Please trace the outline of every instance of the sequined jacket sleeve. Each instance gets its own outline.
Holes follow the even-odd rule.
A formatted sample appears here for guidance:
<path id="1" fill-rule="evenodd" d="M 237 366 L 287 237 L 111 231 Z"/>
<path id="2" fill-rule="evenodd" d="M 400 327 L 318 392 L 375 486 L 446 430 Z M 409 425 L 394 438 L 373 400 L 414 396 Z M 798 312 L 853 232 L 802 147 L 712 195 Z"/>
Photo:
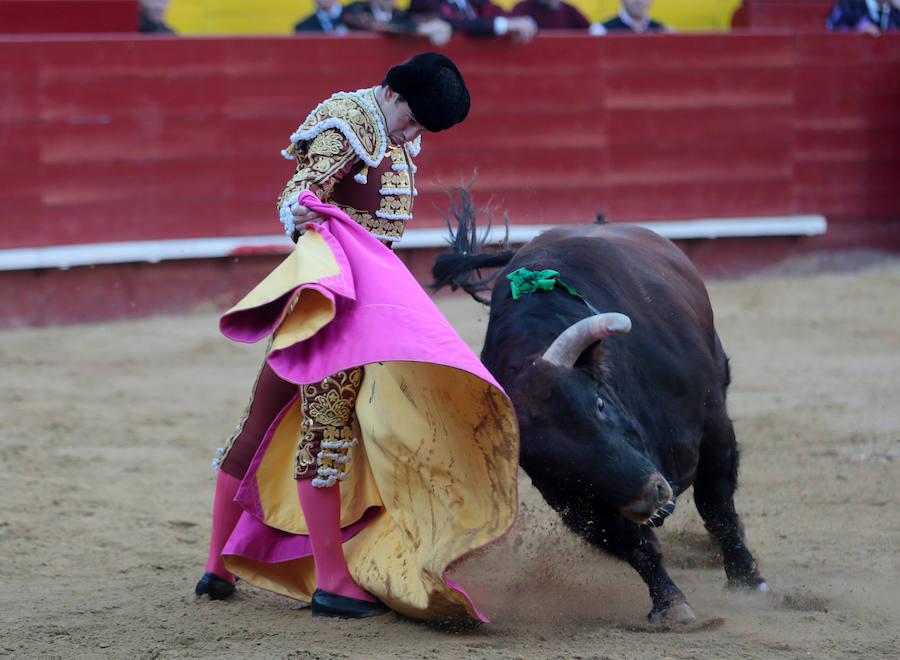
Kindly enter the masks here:
<path id="1" fill-rule="evenodd" d="M 309 142 L 298 145 L 296 171 L 278 198 L 277 205 L 279 210 L 293 196 L 304 190 L 309 190 L 324 202 L 329 202 L 334 185 L 350 172 L 358 157 L 350 141 L 337 129 L 329 129 L 318 134 Z"/>

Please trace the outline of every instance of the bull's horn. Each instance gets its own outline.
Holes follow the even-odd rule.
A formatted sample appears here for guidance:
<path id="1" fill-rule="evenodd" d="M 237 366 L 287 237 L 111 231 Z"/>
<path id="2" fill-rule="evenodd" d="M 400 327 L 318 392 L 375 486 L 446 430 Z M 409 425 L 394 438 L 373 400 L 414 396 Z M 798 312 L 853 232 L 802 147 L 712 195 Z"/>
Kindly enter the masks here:
<path id="1" fill-rule="evenodd" d="M 580 320 L 563 331 L 545 351 L 541 358 L 557 366 L 571 368 L 582 352 L 589 346 L 607 336 L 612 334 L 629 332 L 631 328 L 631 320 L 626 316 L 620 313 L 611 312 L 596 315 Z"/>

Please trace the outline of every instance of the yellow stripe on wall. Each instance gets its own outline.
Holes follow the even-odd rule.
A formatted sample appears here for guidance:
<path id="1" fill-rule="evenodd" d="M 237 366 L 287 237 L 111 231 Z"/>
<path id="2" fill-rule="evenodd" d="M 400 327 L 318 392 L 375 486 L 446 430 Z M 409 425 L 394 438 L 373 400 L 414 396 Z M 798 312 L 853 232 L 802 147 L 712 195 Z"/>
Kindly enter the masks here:
<path id="1" fill-rule="evenodd" d="M 180 34 L 290 34 L 297 22 L 314 11 L 314 0 L 256 0 L 251 3 L 244 0 L 172 0 L 167 17 L 168 24 Z M 651 9 L 651 16 L 679 31 L 727 31 L 734 13 L 741 4 L 741 0 L 656 0 Z M 616 15 L 619 9 L 619 0 L 566 0 L 580 9 L 592 21 L 605 20 Z M 494 0 L 508 10 L 520 0 Z M 410 0 L 397 0 L 397 6 L 407 7 Z M 345 5 L 353 0 L 345 0 Z"/>
<path id="2" fill-rule="evenodd" d="M 167 23 L 180 34 L 284 34 L 291 33 L 295 24 L 301 19 L 314 11 L 314 2 L 310 0 L 255 0 L 251 3 L 244 0 L 172 0 L 167 16 Z"/>

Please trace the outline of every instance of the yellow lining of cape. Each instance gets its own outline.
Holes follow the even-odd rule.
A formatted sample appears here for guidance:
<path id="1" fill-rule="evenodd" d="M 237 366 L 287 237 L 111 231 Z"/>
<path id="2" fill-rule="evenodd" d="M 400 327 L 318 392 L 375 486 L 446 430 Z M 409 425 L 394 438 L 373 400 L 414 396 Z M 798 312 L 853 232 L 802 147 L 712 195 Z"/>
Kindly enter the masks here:
<path id="1" fill-rule="evenodd" d="M 315 282 L 321 278 L 339 275 L 341 271 L 339 265 L 324 238 L 315 231 L 307 231 L 298 241 L 292 253 L 243 298 L 228 311 L 224 316 L 251 315 L 255 318 L 266 313 L 262 308 L 284 298 L 279 315 L 277 328 L 271 349 L 280 349 L 306 339 L 332 320 L 334 316 L 334 306 L 328 298 L 311 289 L 295 291 L 300 285 Z M 284 297 L 294 291 L 290 300 Z"/>
<path id="2" fill-rule="evenodd" d="M 308 534 L 297 491 L 297 481 L 293 476 L 301 423 L 303 419 L 299 397 L 291 405 L 279 424 L 256 473 L 256 477 L 260 498 L 264 513 L 263 522 L 272 527 L 294 534 Z M 349 449 L 348 479 L 341 484 L 341 526 L 344 527 L 360 519 L 370 506 L 381 506 L 381 500 L 367 461 L 362 442 Z"/>

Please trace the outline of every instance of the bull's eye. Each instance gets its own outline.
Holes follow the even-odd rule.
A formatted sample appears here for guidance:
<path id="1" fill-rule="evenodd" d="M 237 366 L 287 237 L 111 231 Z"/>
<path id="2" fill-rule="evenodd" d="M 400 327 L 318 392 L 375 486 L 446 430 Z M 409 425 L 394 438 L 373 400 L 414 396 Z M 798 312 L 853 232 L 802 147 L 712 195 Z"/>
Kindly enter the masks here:
<path id="1" fill-rule="evenodd" d="M 603 410 L 605 406 L 604 400 L 602 398 L 598 397 L 596 400 L 596 404 L 598 412 L 599 411 L 603 411 Z"/>

